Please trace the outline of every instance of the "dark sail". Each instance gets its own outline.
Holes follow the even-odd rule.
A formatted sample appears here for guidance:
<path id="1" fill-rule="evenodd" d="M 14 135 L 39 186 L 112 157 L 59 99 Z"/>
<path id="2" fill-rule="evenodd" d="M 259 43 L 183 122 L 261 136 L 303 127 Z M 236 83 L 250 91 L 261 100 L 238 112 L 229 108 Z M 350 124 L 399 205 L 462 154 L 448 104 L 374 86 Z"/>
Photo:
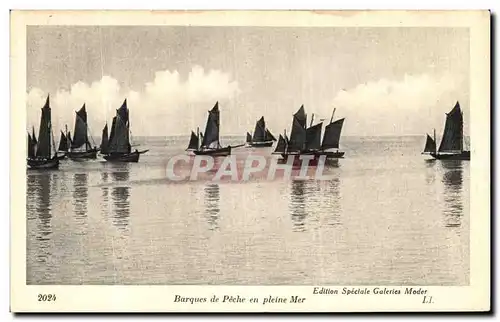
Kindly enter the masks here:
<path id="1" fill-rule="evenodd" d="M 67 135 L 67 139 L 69 143 L 70 145 L 72 141 L 71 133 L 70 130 Z"/>
<path id="2" fill-rule="evenodd" d="M 248 132 L 247 131 L 246 137 L 246 141 L 247 143 L 251 143 L 252 141 L 252 137 L 250 133 Z"/>
<path id="3" fill-rule="evenodd" d="M 302 105 L 299 109 L 294 115 L 294 119 L 295 117 L 298 121 L 299 125 L 300 125 L 304 128 L 306 128 L 307 120 L 307 115 L 306 117 L 304 106 Z"/>
<path id="4" fill-rule="evenodd" d="M 116 115 L 113 119 L 113 121 L 109 143 L 109 153 L 130 153 L 131 149 L 129 138 L 129 113 L 126 100 L 125 100 L 120 108 L 116 111 Z"/>
<path id="5" fill-rule="evenodd" d="M 37 138 L 36 138 L 34 126 L 32 128 L 32 133 L 31 138 L 34 144 L 36 145 L 37 143 Z"/>
<path id="6" fill-rule="evenodd" d="M 66 135 L 61 131 L 60 139 L 59 144 L 58 151 L 67 152 L 68 150 L 68 141 Z"/>
<path id="7" fill-rule="evenodd" d="M 265 122 L 264 117 L 261 117 L 256 123 L 253 135 L 252 141 L 255 142 L 260 142 L 265 141 L 266 134 L 265 127 Z"/>
<path id="8" fill-rule="evenodd" d="M 199 145 L 199 139 L 197 135 L 196 135 L 192 130 L 190 139 L 187 150 L 197 150 Z"/>
<path id="9" fill-rule="evenodd" d="M 325 127 L 325 131 L 321 149 L 325 150 L 328 149 L 337 149 L 339 148 L 339 144 L 341 133 L 341 132 L 343 125 L 345 119 L 343 118 L 329 124 Z"/>
<path id="10" fill-rule="evenodd" d="M 202 132 L 200 132 L 199 135 L 199 140 L 202 141 L 203 141 L 203 137 L 204 137 Z"/>
<path id="11" fill-rule="evenodd" d="M 85 145 L 86 146 L 88 145 L 87 122 L 87 115 L 85 103 L 80 110 L 76 112 L 75 120 L 74 135 L 73 140 L 71 146 L 72 149 L 77 149 Z"/>
<path id="12" fill-rule="evenodd" d="M 322 122 L 321 122 L 317 124 L 306 129 L 306 149 L 309 150 L 316 150 L 320 149 L 321 145 L 321 138 Z"/>
<path id="13" fill-rule="evenodd" d="M 427 133 L 427 137 L 425 147 L 423 152 L 428 152 L 435 153 L 436 151 L 436 144 L 433 138 L 431 138 Z"/>
<path id="14" fill-rule="evenodd" d="M 271 132 L 267 129 L 266 130 L 266 139 L 264 140 L 269 141 L 276 141 L 276 139 Z"/>
<path id="15" fill-rule="evenodd" d="M 283 153 L 285 153 L 286 147 L 286 142 L 283 136 L 280 133 L 278 141 L 276 148 L 274 152 Z"/>
<path id="16" fill-rule="evenodd" d="M 38 137 L 38 141 L 36 155 L 38 157 L 47 158 L 51 158 L 51 150 L 52 146 L 51 137 L 51 111 L 49 99 L 49 95 L 44 106 L 41 110 L 42 112 L 41 116 L 39 132 Z"/>
<path id="17" fill-rule="evenodd" d="M 288 145 L 288 150 L 294 152 L 298 151 L 302 151 L 305 147 L 306 139 L 306 130 L 302 125 L 298 119 L 294 116 L 293 121 L 292 129 L 289 142 Z"/>
<path id="18" fill-rule="evenodd" d="M 459 102 L 457 102 L 454 108 L 447 114 L 445 126 L 442 139 L 439 148 L 439 152 L 452 152 L 463 151 L 463 116 L 460 107 Z"/>
<path id="19" fill-rule="evenodd" d="M 28 144 L 27 148 L 28 152 L 28 157 L 30 158 L 34 158 L 35 156 L 36 145 L 32 138 L 30 134 L 28 132 Z"/>
<path id="20" fill-rule="evenodd" d="M 106 122 L 105 126 L 102 131 L 102 136 L 101 143 L 100 147 L 101 153 L 106 154 L 108 153 L 108 147 L 109 143 L 108 136 L 108 127 Z"/>
<path id="21" fill-rule="evenodd" d="M 220 145 L 219 141 L 220 119 L 220 114 L 218 106 L 218 101 L 209 113 L 203 139 L 201 146 L 205 148 L 210 147 L 219 147 Z"/>

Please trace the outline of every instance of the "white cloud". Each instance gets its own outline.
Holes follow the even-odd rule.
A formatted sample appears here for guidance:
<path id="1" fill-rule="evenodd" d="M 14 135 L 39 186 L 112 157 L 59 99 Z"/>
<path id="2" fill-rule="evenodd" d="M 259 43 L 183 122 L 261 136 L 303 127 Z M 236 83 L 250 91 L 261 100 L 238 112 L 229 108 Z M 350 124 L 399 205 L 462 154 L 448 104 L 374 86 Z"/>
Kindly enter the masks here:
<path id="1" fill-rule="evenodd" d="M 378 81 L 361 84 L 353 88 L 338 92 L 333 101 L 333 105 L 337 108 L 338 117 L 346 117 L 346 133 L 353 135 L 385 135 L 422 134 L 435 128 L 439 132 L 444 124 L 445 112 L 449 112 L 459 100 L 464 112 L 465 124 L 469 121 L 467 88 L 464 79 L 449 74 L 437 75 L 421 74 L 423 75 L 406 75 L 400 80 L 392 80 L 382 79 Z"/>
<path id="2" fill-rule="evenodd" d="M 110 122 L 115 113 L 116 109 L 120 107 L 125 97 L 131 112 L 131 129 L 134 135 L 150 135 L 189 134 L 190 129 L 200 125 L 206 116 L 206 112 L 218 100 L 223 102 L 227 101 L 237 94 L 239 90 L 237 82 L 230 79 L 229 75 L 220 71 L 212 70 L 207 72 L 201 67 L 195 65 L 184 82 L 177 71 L 157 71 L 154 80 L 145 84 L 139 91 L 127 90 L 121 88 L 117 80 L 105 75 L 101 80 L 88 84 L 81 82 L 72 85 L 69 90 L 60 90 L 55 93 L 50 93 L 53 125 L 56 131 L 54 135 L 58 135 L 58 129 L 64 129 L 65 123 L 71 131 L 74 125 L 74 114 L 85 102 L 88 114 L 88 121 L 92 135 L 99 136 L 106 121 Z M 37 88 L 33 88 L 27 93 L 28 125 L 38 127 L 40 111 L 45 101 L 47 93 Z M 192 111 L 186 115 L 188 110 Z"/>

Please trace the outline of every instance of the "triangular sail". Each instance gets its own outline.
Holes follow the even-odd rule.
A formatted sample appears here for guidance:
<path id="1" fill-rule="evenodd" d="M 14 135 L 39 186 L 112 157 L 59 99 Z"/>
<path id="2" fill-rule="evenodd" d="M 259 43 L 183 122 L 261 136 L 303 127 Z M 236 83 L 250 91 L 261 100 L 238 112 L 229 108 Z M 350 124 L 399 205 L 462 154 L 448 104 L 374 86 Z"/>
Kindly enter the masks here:
<path id="1" fill-rule="evenodd" d="M 246 143 L 251 143 L 252 141 L 252 135 L 248 132 L 247 131 L 246 138 Z"/>
<path id="2" fill-rule="evenodd" d="M 105 126 L 102 131 L 102 135 L 100 149 L 102 154 L 107 154 L 108 152 L 109 139 L 108 136 L 108 127 L 106 122 Z"/>
<path id="3" fill-rule="evenodd" d="M 31 138 L 34 144 L 36 145 L 37 143 L 37 138 L 36 138 L 34 126 L 32 128 L 32 133 Z"/>
<path id="4" fill-rule="evenodd" d="M 28 132 L 28 144 L 27 148 L 28 152 L 28 157 L 30 158 L 34 158 L 35 156 L 36 145 L 32 138 L 30 134 Z"/>
<path id="5" fill-rule="evenodd" d="M 267 129 L 266 130 L 266 139 L 264 140 L 269 141 L 276 141 L 276 139 L 271 132 Z"/>
<path id="6" fill-rule="evenodd" d="M 70 145 L 72 141 L 72 139 L 71 132 L 69 131 L 68 130 L 67 139 L 69 143 Z"/>
<path id="7" fill-rule="evenodd" d="M 252 139 L 253 142 L 260 142 L 265 141 L 266 132 L 265 129 L 266 129 L 264 117 L 261 117 L 256 123 Z"/>
<path id="8" fill-rule="evenodd" d="M 37 157 L 46 158 L 51 158 L 51 150 L 52 146 L 51 137 L 51 125 L 52 127 L 51 120 L 51 111 L 49 99 L 49 95 L 44 106 L 41 110 L 42 112 L 40 121 L 40 125 L 38 137 L 38 141 L 36 155 Z"/>
<path id="9" fill-rule="evenodd" d="M 87 115 L 85 103 L 80 110 L 76 112 L 75 120 L 74 133 L 73 140 L 71 146 L 72 149 L 77 149 L 83 146 L 88 147 Z"/>
<path id="10" fill-rule="evenodd" d="M 462 112 L 460 108 L 459 102 L 457 102 L 453 109 L 447 114 L 446 119 L 445 127 L 442 138 L 441 143 L 439 147 L 439 152 L 454 152 L 463 151 L 463 117 Z"/>
<path id="11" fill-rule="evenodd" d="M 427 133 L 426 145 L 425 143 L 424 151 L 422 152 L 429 153 L 435 153 L 436 151 L 436 143 L 432 137 L 430 137 Z"/>
<path id="12" fill-rule="evenodd" d="M 69 151 L 68 150 L 68 141 L 66 135 L 61 131 L 60 139 L 59 144 L 58 151 L 65 152 Z"/>
<path id="13" fill-rule="evenodd" d="M 109 143 L 109 153 L 130 153 L 131 147 L 129 137 L 129 111 L 127 105 L 126 98 L 121 107 L 116 111 L 116 115 L 113 119 L 113 121 Z"/>
<path id="14" fill-rule="evenodd" d="M 306 139 L 306 129 L 302 126 L 301 122 L 296 118 L 298 117 L 294 117 L 293 120 L 292 130 L 291 132 L 290 139 L 288 145 L 288 150 L 294 152 L 298 151 L 302 151 L 305 147 Z"/>
<path id="15" fill-rule="evenodd" d="M 319 123 L 306 129 L 306 149 L 309 150 L 316 150 L 320 149 L 321 145 L 321 138 L 322 122 Z"/>
<path id="16" fill-rule="evenodd" d="M 199 145 L 199 139 L 197 135 L 192 131 L 191 130 L 191 135 L 187 150 L 197 150 Z"/>
<path id="17" fill-rule="evenodd" d="M 220 125 L 220 114 L 218 105 L 217 101 L 215 105 L 209 112 L 209 115 L 207 119 L 206 127 L 204 133 L 205 133 L 203 139 L 201 146 L 204 148 L 215 148 L 220 147 L 219 137 Z"/>
<path id="18" fill-rule="evenodd" d="M 321 147 L 322 150 L 331 149 L 338 149 L 339 147 L 339 143 L 342 129 L 345 118 L 343 118 L 329 124 L 325 127 L 325 131 L 323 141 Z"/>
<path id="19" fill-rule="evenodd" d="M 293 115 L 297 120 L 299 124 L 300 125 L 304 128 L 306 128 L 307 121 L 307 117 L 305 113 L 305 110 L 303 105 L 301 105 L 301 106 L 297 112 Z"/>
<path id="20" fill-rule="evenodd" d="M 285 153 L 286 149 L 286 142 L 284 137 L 280 134 L 278 140 L 278 144 L 277 142 L 276 148 L 274 152 L 277 153 Z"/>

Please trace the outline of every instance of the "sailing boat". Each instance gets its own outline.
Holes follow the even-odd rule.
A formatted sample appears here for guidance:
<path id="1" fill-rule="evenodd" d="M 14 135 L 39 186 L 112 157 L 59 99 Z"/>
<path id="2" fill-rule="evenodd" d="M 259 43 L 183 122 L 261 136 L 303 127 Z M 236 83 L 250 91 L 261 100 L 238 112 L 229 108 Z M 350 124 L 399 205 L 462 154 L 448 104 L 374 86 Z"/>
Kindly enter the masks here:
<path id="1" fill-rule="evenodd" d="M 324 155 L 328 158 L 339 158 L 343 156 L 345 152 L 338 151 L 341 130 L 343 125 L 344 118 L 333 122 L 333 113 L 329 124 L 325 127 L 325 131 L 322 142 L 321 136 L 323 120 L 313 126 L 314 118 L 314 113 L 312 116 L 310 127 L 306 127 L 307 119 L 303 104 L 298 111 L 293 116 L 292 129 L 289 140 L 285 135 L 280 137 L 276 149 L 272 154 L 280 154 L 285 160 L 290 155 L 314 155 L 314 159 L 310 161 L 314 164 L 318 161 L 320 156 Z M 337 151 L 327 151 L 330 149 L 337 149 Z"/>
<path id="2" fill-rule="evenodd" d="M 28 131 L 28 139 L 27 144 L 28 158 L 34 158 L 36 153 L 36 144 L 32 137 L 30 133 Z"/>
<path id="3" fill-rule="evenodd" d="M 223 147 L 220 143 L 220 139 L 219 135 L 220 129 L 220 113 L 218 103 L 217 101 L 213 108 L 208 112 L 209 114 L 207 120 L 205 131 L 205 135 L 202 137 L 201 144 L 199 147 L 194 148 L 194 144 L 192 147 L 193 149 L 188 148 L 188 150 L 192 150 L 194 154 L 199 155 L 224 156 L 231 155 L 231 148 L 242 146 L 242 145 L 235 146 L 233 147 L 229 146 Z"/>
<path id="4" fill-rule="evenodd" d="M 461 110 L 458 100 L 453 109 L 448 113 L 446 115 L 445 127 L 439 149 L 436 149 L 436 140 L 435 129 L 434 132 L 434 139 L 427 134 L 426 143 L 422 154 L 430 154 L 434 159 L 451 160 L 470 160 L 470 151 L 464 149 L 463 120 L 463 114 Z"/>
<path id="5" fill-rule="evenodd" d="M 202 135 L 199 131 L 199 128 L 197 129 L 197 133 L 194 133 L 192 130 L 190 140 L 188 144 L 188 149 L 187 147 L 186 151 L 194 151 L 199 149 L 199 147 L 200 137 L 202 141 L 203 140 L 203 136 Z"/>
<path id="6" fill-rule="evenodd" d="M 66 134 L 61 130 L 59 144 L 57 152 L 59 153 L 60 152 L 63 154 L 59 155 L 58 153 L 58 158 L 61 160 L 65 158 L 67 155 L 71 142 L 68 142 L 68 139 Z"/>
<path id="7" fill-rule="evenodd" d="M 48 96 L 44 106 L 41 110 L 40 128 L 39 129 L 38 141 L 37 143 L 33 132 L 31 147 L 29 143 L 27 163 L 30 169 L 56 169 L 59 165 L 59 159 L 56 154 L 52 130 L 51 115 L 50 100 Z M 54 155 L 51 153 L 54 152 Z"/>
<path id="8" fill-rule="evenodd" d="M 140 155 L 150 151 L 148 150 L 138 151 L 137 149 L 133 152 L 131 151 L 130 136 L 130 130 L 129 111 L 126 99 L 125 99 L 121 107 L 116 110 L 116 115 L 113 119 L 109 139 L 107 135 L 107 123 L 103 130 L 103 136 L 101 144 L 101 148 L 103 147 L 103 143 L 108 142 L 104 145 L 105 149 L 100 151 L 102 152 L 104 160 L 112 162 L 138 162 Z"/>
<path id="9" fill-rule="evenodd" d="M 324 155 L 325 155 L 329 158 L 342 158 L 346 152 L 339 151 L 339 145 L 341 133 L 345 118 L 343 118 L 333 121 L 334 116 L 336 109 L 334 109 L 329 123 L 325 128 L 325 131 L 319 152 Z M 330 149 L 337 149 L 334 151 L 326 151 Z"/>
<path id="10" fill-rule="evenodd" d="M 269 130 L 266 126 L 265 120 L 263 115 L 256 123 L 254 132 L 252 137 L 247 131 L 247 136 L 246 141 L 247 145 L 253 147 L 269 147 L 273 145 L 273 143 L 276 139 Z"/>
<path id="11" fill-rule="evenodd" d="M 74 136 L 72 142 L 71 140 L 70 148 L 68 152 L 68 157 L 71 159 L 95 159 L 98 151 L 97 147 L 92 147 L 89 141 L 88 132 L 87 116 L 86 107 L 84 103 L 82 107 L 79 111 L 76 111 L 74 131 Z"/>

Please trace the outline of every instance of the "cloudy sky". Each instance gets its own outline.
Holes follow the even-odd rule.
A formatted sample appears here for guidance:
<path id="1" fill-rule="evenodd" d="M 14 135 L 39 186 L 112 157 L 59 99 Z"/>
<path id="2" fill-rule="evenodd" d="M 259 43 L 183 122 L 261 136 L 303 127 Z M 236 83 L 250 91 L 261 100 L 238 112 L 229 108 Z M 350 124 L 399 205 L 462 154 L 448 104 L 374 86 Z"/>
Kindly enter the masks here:
<path id="1" fill-rule="evenodd" d="M 257 119 L 263 115 L 273 133 L 289 130 L 293 114 L 303 103 L 309 116 L 315 114 L 315 118 L 330 118 L 333 107 L 337 108 L 336 117 L 346 117 L 344 135 L 422 135 L 436 127 L 438 133 L 442 131 L 445 115 L 458 100 L 463 108 L 467 135 L 469 119 L 469 29 L 453 28 L 352 28 L 216 27 L 116 27 L 112 26 L 98 27 L 29 26 L 27 34 L 27 93 L 28 127 L 37 126 L 45 97 L 50 92 L 54 128 L 73 127 L 74 111 L 86 103 L 92 135 L 99 136 L 105 121 L 110 122 L 114 112 L 126 97 L 130 110 L 132 135 L 187 135 L 198 126 L 204 128 L 207 112 L 218 99 L 221 111 L 221 135 L 243 135 L 252 130 Z"/>

